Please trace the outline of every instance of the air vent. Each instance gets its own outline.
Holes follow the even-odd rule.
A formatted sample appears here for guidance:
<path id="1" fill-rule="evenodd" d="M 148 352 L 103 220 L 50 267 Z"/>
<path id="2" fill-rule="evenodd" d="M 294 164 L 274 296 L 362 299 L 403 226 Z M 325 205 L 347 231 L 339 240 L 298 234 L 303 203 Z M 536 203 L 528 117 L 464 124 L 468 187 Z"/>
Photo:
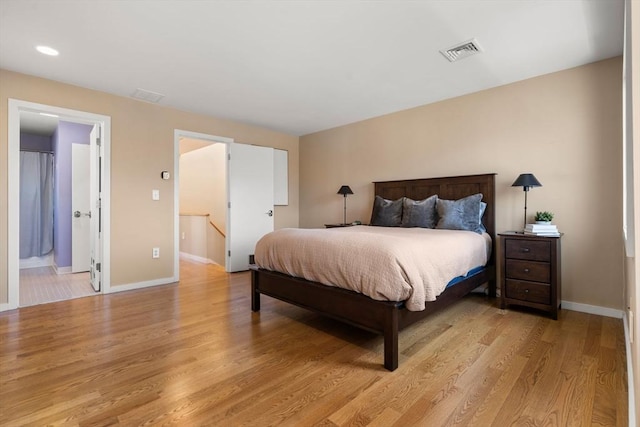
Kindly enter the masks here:
<path id="1" fill-rule="evenodd" d="M 476 39 L 472 39 L 462 43 L 445 50 L 441 50 L 442 55 L 446 57 L 450 62 L 454 62 L 460 59 L 465 58 L 478 53 L 482 52 L 483 50 Z"/>
<path id="2" fill-rule="evenodd" d="M 152 103 L 158 103 L 164 96 L 164 95 L 154 92 L 138 88 L 131 96 L 136 99 Z"/>

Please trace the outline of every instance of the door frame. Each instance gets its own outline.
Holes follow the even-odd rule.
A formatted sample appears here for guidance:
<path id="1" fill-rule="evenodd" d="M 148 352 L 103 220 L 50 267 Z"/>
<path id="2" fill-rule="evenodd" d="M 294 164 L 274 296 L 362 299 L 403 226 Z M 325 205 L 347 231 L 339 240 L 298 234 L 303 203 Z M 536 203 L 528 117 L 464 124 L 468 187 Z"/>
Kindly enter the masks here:
<path id="1" fill-rule="evenodd" d="M 179 282 L 180 274 L 179 262 L 180 242 L 180 202 L 179 179 L 180 149 L 180 139 L 185 138 L 196 139 L 210 142 L 211 143 L 221 143 L 225 144 L 225 157 L 228 158 L 229 152 L 229 145 L 235 142 L 233 138 L 219 136 L 177 129 L 174 129 L 174 168 L 173 172 L 174 180 L 174 280 Z M 229 191 L 228 187 L 229 183 L 227 183 L 225 194 L 227 206 L 229 201 Z M 225 248 L 228 249 L 228 229 L 225 229 Z M 228 259 L 225 255 L 225 270 L 227 270 Z M 225 228 L 228 228 L 229 218 L 227 217 L 225 223 Z M 225 213 L 228 217 L 228 208 Z"/>
<path id="2" fill-rule="evenodd" d="M 110 293 L 110 177 L 111 163 L 110 150 L 111 118 L 108 116 L 9 98 L 8 103 L 8 233 L 8 302 L 0 305 L 0 311 L 14 309 L 19 307 L 19 200 L 20 185 L 19 172 L 20 132 L 20 113 L 24 111 L 38 113 L 46 113 L 58 115 L 61 120 L 92 125 L 99 125 L 102 129 L 102 147 L 103 153 L 101 173 L 102 177 L 102 250 L 101 270 L 102 274 L 102 293 Z"/>

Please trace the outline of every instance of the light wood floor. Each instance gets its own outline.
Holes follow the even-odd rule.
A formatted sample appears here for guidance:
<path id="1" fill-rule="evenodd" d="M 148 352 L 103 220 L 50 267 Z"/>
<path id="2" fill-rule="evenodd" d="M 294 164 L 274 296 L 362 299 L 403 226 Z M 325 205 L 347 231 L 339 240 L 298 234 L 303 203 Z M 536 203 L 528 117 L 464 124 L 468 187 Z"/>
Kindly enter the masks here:
<path id="1" fill-rule="evenodd" d="M 20 301 L 19 306 L 23 307 L 83 297 L 96 295 L 90 282 L 90 276 L 89 272 L 57 275 L 54 268 L 50 267 L 42 267 L 23 269 L 20 270 L 20 290 L 19 295 Z"/>
<path id="2" fill-rule="evenodd" d="M 182 262 L 181 284 L 29 307 L 0 314 L 0 425 L 123 425 L 238 426 L 242 425 L 341 426 L 450 426 L 625 426 L 627 418 L 626 363 L 621 320 L 563 310 L 557 322 L 533 313 L 499 310 L 495 302 L 476 294 L 400 333 L 400 367 L 392 373 L 382 369 L 382 338 L 263 296 L 261 313 L 250 312 L 250 277 L 248 273 L 226 274 L 217 267 Z"/>

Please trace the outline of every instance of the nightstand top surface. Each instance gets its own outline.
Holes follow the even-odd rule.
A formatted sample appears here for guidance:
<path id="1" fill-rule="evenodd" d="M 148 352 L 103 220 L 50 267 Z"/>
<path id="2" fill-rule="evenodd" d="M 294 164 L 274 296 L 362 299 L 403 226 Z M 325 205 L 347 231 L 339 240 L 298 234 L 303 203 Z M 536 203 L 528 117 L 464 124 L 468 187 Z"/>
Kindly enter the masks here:
<path id="1" fill-rule="evenodd" d="M 553 239 L 557 239 L 563 236 L 565 234 L 560 232 L 560 236 L 543 236 L 527 235 L 522 232 L 514 231 L 505 231 L 497 234 L 500 236 L 511 237 L 527 238 L 531 238 L 535 239 L 540 238 Z"/>

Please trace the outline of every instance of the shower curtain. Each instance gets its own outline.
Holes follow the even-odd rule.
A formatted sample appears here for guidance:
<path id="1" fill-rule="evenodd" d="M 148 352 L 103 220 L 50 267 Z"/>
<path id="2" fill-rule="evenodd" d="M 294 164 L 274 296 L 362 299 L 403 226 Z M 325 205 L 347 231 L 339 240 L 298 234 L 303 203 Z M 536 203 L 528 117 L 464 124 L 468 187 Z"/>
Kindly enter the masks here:
<path id="1" fill-rule="evenodd" d="M 54 156 L 50 153 L 20 151 L 20 259 L 46 255 L 53 250 L 53 178 Z"/>

